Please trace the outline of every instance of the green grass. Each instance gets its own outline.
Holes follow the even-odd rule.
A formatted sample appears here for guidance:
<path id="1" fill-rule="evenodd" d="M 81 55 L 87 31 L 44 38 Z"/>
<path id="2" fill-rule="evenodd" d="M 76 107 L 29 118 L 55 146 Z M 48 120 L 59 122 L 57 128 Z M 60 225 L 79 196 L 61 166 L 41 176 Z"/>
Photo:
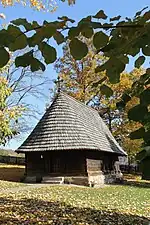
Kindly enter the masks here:
<path id="1" fill-rule="evenodd" d="M 0 180 L 0 194 L 2 190 L 3 191 L 8 190 L 11 188 L 15 188 L 26 185 L 22 183 L 14 182 L 4 181 Z"/>
<path id="2" fill-rule="evenodd" d="M 27 189 L 23 191 L 19 191 L 15 193 L 0 193 L 0 224 L 38 224 L 69 225 L 107 225 L 111 224 L 116 225 L 122 224 L 127 225 L 146 225 L 150 224 L 150 189 L 145 187 L 126 186 L 116 185 L 112 185 L 102 188 L 93 188 L 69 186 L 51 186 L 40 188 Z"/>
<path id="3" fill-rule="evenodd" d="M 0 224 L 14 225 L 37 224 L 48 225 L 46 224 L 59 225 L 110 225 L 108 224 L 117 225 L 150 225 L 150 181 L 141 181 L 139 176 L 125 175 L 125 179 L 127 179 L 126 185 L 110 185 L 103 188 L 94 188 L 70 186 L 65 185 L 63 186 L 49 186 L 34 188 L 27 188 L 30 186 L 14 181 L 19 181 L 24 172 L 24 166 L 4 165 L 4 164 L 0 166 Z M 11 188 L 15 188 L 16 192 L 13 193 Z M 23 184 L 24 189 L 20 191 L 20 189 Z"/>

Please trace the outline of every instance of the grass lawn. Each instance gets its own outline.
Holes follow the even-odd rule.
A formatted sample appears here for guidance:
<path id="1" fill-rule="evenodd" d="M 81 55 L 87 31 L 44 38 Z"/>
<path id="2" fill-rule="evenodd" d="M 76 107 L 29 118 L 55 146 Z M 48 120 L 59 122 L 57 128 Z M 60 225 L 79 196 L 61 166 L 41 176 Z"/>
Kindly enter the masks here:
<path id="1" fill-rule="evenodd" d="M 0 164 L 0 224 L 13 225 L 23 225 L 27 224 L 32 225 L 41 224 L 45 225 L 49 224 L 54 225 L 107 225 L 111 224 L 114 225 L 150 225 L 150 182 L 146 181 L 141 181 L 139 176 L 126 175 L 125 178 L 127 181 L 126 185 L 109 185 L 102 188 L 94 188 L 71 186 L 64 185 L 62 186 L 50 186 L 31 188 L 33 187 L 14 181 L 19 181 L 24 172 L 24 166 L 4 165 Z M 10 190 L 15 187 L 16 193 Z M 24 189 L 20 191 L 22 184 Z M 20 187 L 17 192 L 16 187 Z"/>
<path id="2" fill-rule="evenodd" d="M 122 224 L 127 225 L 150 225 L 150 188 L 142 187 L 114 185 L 107 186 L 103 188 L 93 188 L 83 187 L 67 186 L 63 186 L 50 186 L 39 188 L 28 189 L 14 193 L 0 193 L 0 224 L 8 224 L 6 225 L 15 224 L 19 225 L 28 224 L 35 224 L 72 225 L 107 225 L 111 224 L 116 225 Z"/>
<path id="3" fill-rule="evenodd" d="M 7 190 L 11 188 L 15 188 L 26 185 L 22 183 L 14 182 L 4 181 L 0 180 L 0 194 L 2 190 L 3 191 Z"/>

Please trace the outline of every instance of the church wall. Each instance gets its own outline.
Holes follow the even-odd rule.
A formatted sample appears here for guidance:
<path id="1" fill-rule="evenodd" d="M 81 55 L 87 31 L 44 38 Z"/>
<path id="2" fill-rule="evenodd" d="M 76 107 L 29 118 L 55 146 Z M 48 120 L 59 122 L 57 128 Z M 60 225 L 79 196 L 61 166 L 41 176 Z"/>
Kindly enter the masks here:
<path id="1" fill-rule="evenodd" d="M 38 174 L 43 172 L 44 166 L 43 158 L 41 158 L 41 153 L 39 152 L 28 152 L 30 153 L 26 153 L 26 173 L 29 174 Z"/>
<path id="2" fill-rule="evenodd" d="M 86 170 L 86 159 L 84 153 L 81 151 L 52 151 L 48 152 L 31 152 L 26 154 L 26 173 L 29 175 L 39 174 L 44 175 L 48 174 L 57 175 L 62 175 L 62 174 L 75 176 L 76 175 L 87 175 Z"/>
<path id="3" fill-rule="evenodd" d="M 93 184 L 99 186 L 105 183 L 113 182 L 114 176 L 111 171 L 114 171 L 114 163 L 118 160 L 118 156 L 114 154 L 105 152 L 91 151 L 82 150 L 78 151 L 60 151 L 34 152 L 30 152 L 26 154 L 26 175 L 30 178 L 31 182 L 35 182 L 43 177 L 49 176 L 50 177 L 64 177 L 66 182 L 70 182 L 70 180 L 75 183 L 82 184 L 86 183 L 91 185 Z"/>
<path id="4" fill-rule="evenodd" d="M 105 152 L 100 152 L 88 151 L 86 155 L 86 161 L 87 167 L 88 179 L 90 186 L 94 185 L 95 186 L 100 186 L 104 184 L 105 183 L 113 182 L 115 180 L 115 176 L 112 173 L 113 170 L 114 172 L 114 167 L 115 161 L 118 161 L 118 157 L 117 155 Z"/>

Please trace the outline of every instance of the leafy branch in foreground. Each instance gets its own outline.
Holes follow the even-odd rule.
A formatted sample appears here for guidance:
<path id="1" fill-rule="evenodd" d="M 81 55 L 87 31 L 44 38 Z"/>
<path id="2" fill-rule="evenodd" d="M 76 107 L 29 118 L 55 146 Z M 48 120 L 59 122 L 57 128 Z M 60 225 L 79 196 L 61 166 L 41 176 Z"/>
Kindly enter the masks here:
<path id="1" fill-rule="evenodd" d="M 96 109 L 104 120 L 115 137 L 119 142 L 121 146 L 125 149 L 128 154 L 129 163 L 135 162 L 135 154 L 141 150 L 142 139 L 136 140 L 132 140 L 129 138 L 129 134 L 136 129 L 142 128 L 140 122 L 129 121 L 128 116 L 128 112 L 131 108 L 139 103 L 138 98 L 134 97 L 130 99 L 130 100 L 126 106 L 121 112 L 117 109 L 116 104 L 121 98 L 124 92 L 130 90 L 133 84 L 145 71 L 143 68 L 135 69 L 129 73 L 123 72 L 120 77 L 120 82 L 116 84 L 111 84 L 108 79 L 104 71 L 95 74 L 95 65 L 101 65 L 108 59 L 100 54 L 95 54 L 95 50 L 91 43 L 91 39 L 87 39 L 81 35 L 79 39 L 88 45 L 90 49 L 87 55 L 82 59 L 78 61 L 74 59 L 70 53 L 69 48 L 69 43 L 67 42 L 63 47 L 63 56 L 56 61 L 55 65 L 55 69 L 62 81 L 61 86 L 61 90 L 64 91 L 75 98 Z"/>
<path id="2" fill-rule="evenodd" d="M 106 75 L 112 84 L 119 82 L 121 73 L 123 72 L 131 57 L 129 56 L 135 57 L 135 67 L 140 68 L 150 55 L 150 11 L 146 11 L 148 7 L 146 7 L 135 14 L 134 18 L 126 18 L 121 20 L 121 15 L 109 19 L 102 9 L 94 15 L 87 16 L 87 17 L 80 20 L 76 26 L 69 25 L 76 22 L 66 16 L 59 17 L 57 21 L 51 22 L 44 21 L 42 25 L 40 25 L 34 20 L 31 24 L 25 19 L 19 19 L 12 21 L 10 25 L 7 28 L 0 31 L 0 52 L 3 56 L 0 60 L 0 67 L 5 66 L 9 60 L 9 51 L 14 52 L 29 47 L 30 50 L 21 56 L 17 57 L 15 61 L 17 67 L 25 67 L 30 66 L 31 71 L 41 70 L 45 71 L 45 64 L 47 64 L 55 62 L 57 55 L 55 48 L 51 44 L 51 39 L 54 39 L 58 45 L 64 43 L 67 39 L 69 42 L 70 51 L 75 60 L 79 60 L 83 58 L 88 54 L 89 46 L 78 38 L 80 34 L 87 38 L 92 38 L 96 53 L 102 54 L 109 59 L 101 65 L 96 66 L 95 72 L 106 71 Z M 128 114 L 129 119 L 140 122 L 143 126 L 145 133 L 143 137 L 146 145 L 150 142 L 149 107 L 150 103 L 148 99 L 149 95 L 150 73 L 148 68 L 146 73 L 132 85 L 131 93 L 125 93 L 122 97 L 122 103 L 124 106 L 130 97 L 136 95 L 140 100 L 140 104 L 131 109 Z M 43 58 L 41 60 L 33 55 L 34 49 L 38 50 L 41 54 Z M 105 87 L 105 91 L 109 89 Z"/>

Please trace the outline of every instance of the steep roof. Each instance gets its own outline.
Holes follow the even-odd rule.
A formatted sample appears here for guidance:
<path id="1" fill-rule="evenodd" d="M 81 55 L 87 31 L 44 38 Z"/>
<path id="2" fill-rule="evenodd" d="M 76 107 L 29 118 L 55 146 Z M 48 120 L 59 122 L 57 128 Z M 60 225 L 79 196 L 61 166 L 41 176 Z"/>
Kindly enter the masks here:
<path id="1" fill-rule="evenodd" d="M 78 101 L 66 94 L 62 92 L 58 93 L 53 102 L 39 122 L 31 133 L 22 145 L 18 148 L 17 152 L 43 151 L 64 150 L 95 150 L 116 153 L 119 155 L 126 155 L 126 154 L 119 145 L 116 141 L 98 113 L 97 111 L 86 105 Z"/>

